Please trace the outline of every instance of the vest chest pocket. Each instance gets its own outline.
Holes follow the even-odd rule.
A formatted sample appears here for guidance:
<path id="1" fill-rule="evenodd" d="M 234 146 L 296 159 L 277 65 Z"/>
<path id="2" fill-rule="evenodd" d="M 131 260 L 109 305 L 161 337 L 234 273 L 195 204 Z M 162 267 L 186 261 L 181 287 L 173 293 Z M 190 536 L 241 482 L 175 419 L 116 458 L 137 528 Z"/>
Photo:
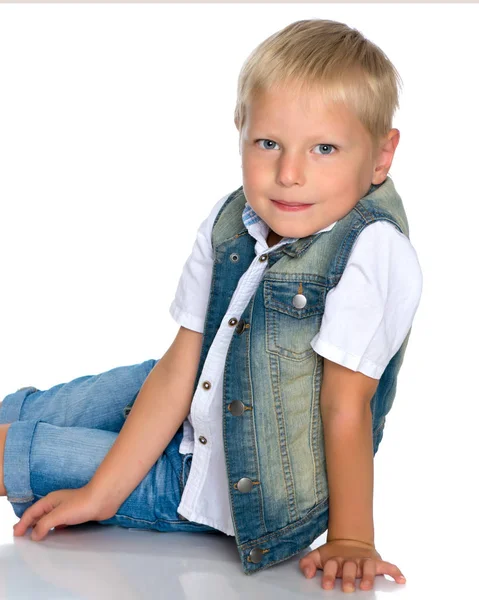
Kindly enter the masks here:
<path id="1" fill-rule="evenodd" d="M 319 330 L 324 309 L 327 290 L 325 286 L 313 282 L 297 280 L 291 281 L 264 281 L 264 294 L 266 337 L 266 348 L 268 352 L 293 360 L 303 360 L 311 356 L 314 352 L 310 343 Z"/>

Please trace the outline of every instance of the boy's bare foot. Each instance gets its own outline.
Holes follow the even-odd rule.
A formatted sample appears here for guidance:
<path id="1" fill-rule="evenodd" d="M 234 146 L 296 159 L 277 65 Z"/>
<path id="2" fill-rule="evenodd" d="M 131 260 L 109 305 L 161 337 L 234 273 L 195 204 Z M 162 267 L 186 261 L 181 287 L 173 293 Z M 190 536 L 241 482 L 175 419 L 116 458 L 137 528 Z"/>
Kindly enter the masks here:
<path id="1" fill-rule="evenodd" d="M 4 451 L 5 443 L 8 429 L 11 424 L 1 424 L 0 427 L 0 496 L 6 496 L 6 490 L 4 486 L 3 475 Z"/>

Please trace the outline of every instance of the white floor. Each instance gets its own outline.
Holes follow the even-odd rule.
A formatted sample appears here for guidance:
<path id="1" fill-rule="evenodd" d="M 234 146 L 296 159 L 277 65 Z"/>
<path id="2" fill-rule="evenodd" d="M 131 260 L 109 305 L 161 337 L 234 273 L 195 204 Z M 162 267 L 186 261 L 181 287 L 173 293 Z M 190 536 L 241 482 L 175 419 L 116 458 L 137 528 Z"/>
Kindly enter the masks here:
<path id="1" fill-rule="evenodd" d="M 42 542 L 33 542 L 28 533 L 23 538 L 14 538 L 11 529 L 17 519 L 6 499 L 0 498 L 0 596 L 1 600 L 36 599 L 101 600 L 162 599 L 183 600 L 248 599 L 277 600 L 314 597 L 345 598 L 339 578 L 333 591 L 325 591 L 320 587 L 322 571 L 313 580 L 306 580 L 298 568 L 300 555 L 250 577 L 243 574 L 233 538 L 206 534 L 162 533 L 132 530 L 89 523 L 49 533 Z M 456 572 L 457 582 L 452 581 L 455 569 L 451 562 L 437 545 L 424 544 L 422 560 L 418 560 L 421 540 L 417 539 L 411 549 L 410 557 L 401 559 L 401 568 L 409 581 L 403 586 L 386 577 L 377 575 L 373 591 L 357 590 L 352 594 L 368 600 L 394 596 L 402 600 L 432 600 L 438 598 L 465 600 L 478 598 L 477 585 L 472 579 L 474 573 Z M 395 556 L 399 560 L 404 553 L 398 547 Z M 316 541 L 314 547 L 324 542 L 323 536 Z"/>

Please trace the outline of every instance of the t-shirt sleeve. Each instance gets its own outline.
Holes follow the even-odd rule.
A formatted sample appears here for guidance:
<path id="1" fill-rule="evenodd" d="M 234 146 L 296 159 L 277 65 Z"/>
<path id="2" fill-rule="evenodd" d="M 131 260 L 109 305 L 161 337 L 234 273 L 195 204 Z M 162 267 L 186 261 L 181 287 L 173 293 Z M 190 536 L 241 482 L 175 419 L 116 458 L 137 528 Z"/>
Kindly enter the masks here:
<path id="1" fill-rule="evenodd" d="M 342 276 L 337 286 L 328 293 L 320 330 L 310 343 L 313 349 L 320 355 L 332 361 L 376 379 L 380 379 L 389 362 L 399 349 L 410 330 L 422 294 L 422 274 L 417 255 L 409 239 L 392 224 L 386 221 L 377 221 L 365 228 L 357 238 Z"/>
<path id="2" fill-rule="evenodd" d="M 209 297 L 214 257 L 213 254 L 211 237 L 213 225 L 217 215 L 230 194 L 227 194 L 216 203 L 208 217 L 200 225 L 190 254 L 184 265 L 174 298 L 170 306 L 169 311 L 174 320 L 180 325 L 192 330 L 202 333 L 203 331 Z"/>

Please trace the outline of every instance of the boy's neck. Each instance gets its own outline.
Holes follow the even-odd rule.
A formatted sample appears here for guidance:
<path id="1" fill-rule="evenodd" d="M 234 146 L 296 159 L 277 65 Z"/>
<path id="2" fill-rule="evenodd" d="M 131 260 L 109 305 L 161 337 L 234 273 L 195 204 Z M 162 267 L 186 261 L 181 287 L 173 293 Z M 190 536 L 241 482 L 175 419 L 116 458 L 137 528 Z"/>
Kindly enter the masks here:
<path id="1" fill-rule="evenodd" d="M 283 236 L 281 236 L 276 233 L 270 229 L 268 236 L 266 242 L 267 240 L 268 247 L 271 247 L 275 245 L 280 242 L 283 238 Z"/>

